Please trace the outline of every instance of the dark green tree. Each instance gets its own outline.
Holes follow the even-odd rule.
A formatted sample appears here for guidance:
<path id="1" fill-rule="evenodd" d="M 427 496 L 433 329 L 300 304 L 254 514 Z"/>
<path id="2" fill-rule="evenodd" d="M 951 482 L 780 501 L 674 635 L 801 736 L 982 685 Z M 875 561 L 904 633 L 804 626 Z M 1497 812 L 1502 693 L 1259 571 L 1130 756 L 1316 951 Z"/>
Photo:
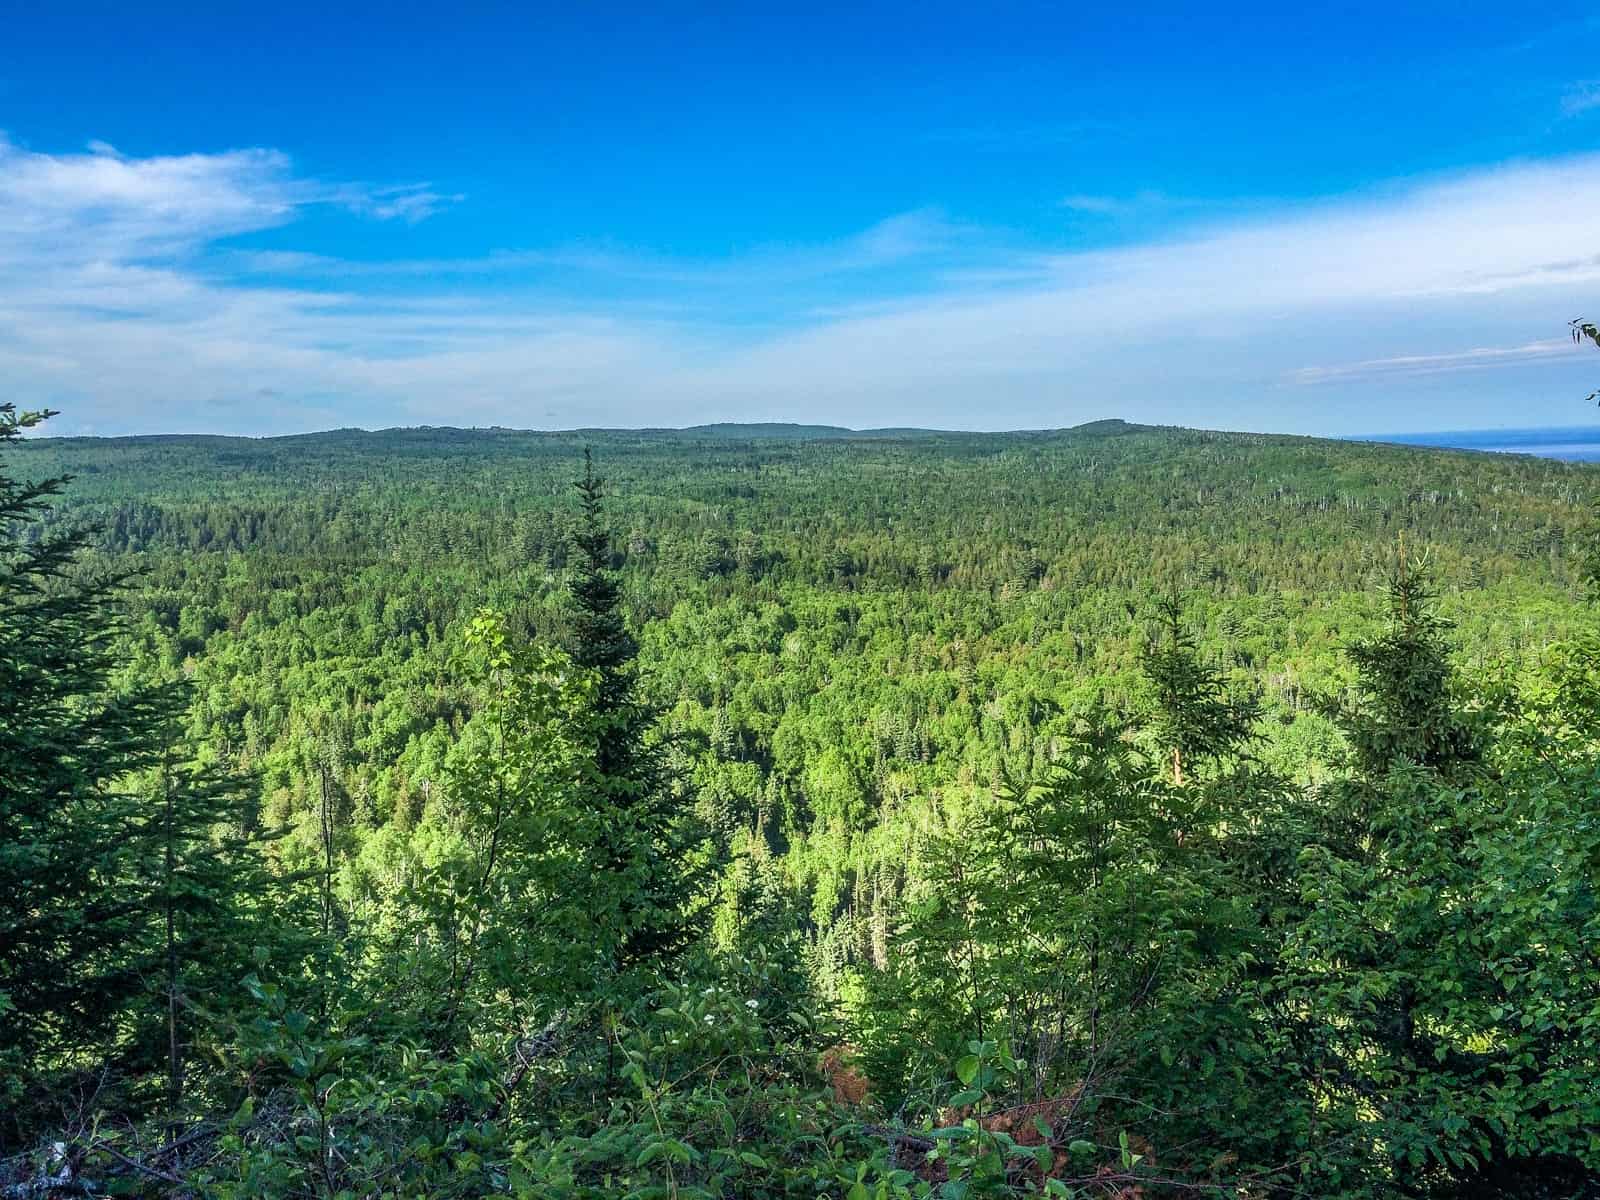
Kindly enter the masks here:
<path id="1" fill-rule="evenodd" d="M 1351 644 L 1346 652 L 1358 675 L 1353 698 L 1322 701 L 1320 707 L 1343 728 L 1362 778 L 1376 779 L 1401 763 L 1441 772 L 1478 761 L 1481 753 L 1471 723 L 1459 709 L 1449 641 L 1451 623 L 1439 614 L 1426 564 L 1410 563 L 1403 540 L 1399 543 L 1395 564 L 1385 583 L 1387 626 L 1379 636 Z"/>
<path id="2" fill-rule="evenodd" d="M 52 529 L 43 524 L 49 501 L 68 481 L 63 477 L 25 483 L 0 472 L 0 1014 L 0 1073 L 13 1093 L 51 1068 L 106 1049 L 118 1015 L 144 985 L 126 951 L 148 916 L 145 898 L 123 887 L 130 873 L 130 837 L 139 825 L 141 804 L 122 781 L 159 761 L 164 731 L 182 708 L 182 695 L 172 687 L 117 691 L 110 679 L 117 664 L 111 645 L 121 623 L 116 599 L 124 578 L 112 574 L 82 575 L 77 566 L 92 534 L 86 528 Z M 23 412 L 0 404 L 0 448 L 48 417 L 49 412 Z"/>
<path id="3" fill-rule="evenodd" d="M 689 867 L 699 839 L 667 767 L 665 748 L 655 735 L 656 714 L 639 696 L 636 674 L 637 644 L 625 626 L 619 581 L 613 568 L 611 538 L 604 516 L 604 482 L 594 473 L 592 457 L 586 449 L 583 477 L 575 483 L 580 503 L 580 518 L 572 539 L 574 553 L 568 587 L 572 616 L 571 655 L 575 663 L 596 673 L 596 689 L 591 708 L 594 752 L 585 780 L 595 809 L 601 816 L 595 866 L 610 889 L 614 964 L 620 969 L 669 957 L 685 948 L 698 930 L 700 920 Z"/>
<path id="4" fill-rule="evenodd" d="M 1350 749 L 1349 773 L 1317 791 L 1303 816 L 1306 842 L 1297 862 L 1303 912 L 1289 928 L 1277 986 L 1288 1010 L 1308 1022 L 1295 1059 L 1319 1098 L 1321 1141 L 1312 1153 L 1324 1187 L 1354 1190 L 1355 1181 L 1399 1195 L 1445 1194 L 1495 1154 L 1493 1130 L 1511 1106 L 1505 1063 L 1493 1049 L 1501 1036 L 1492 1017 L 1500 990 L 1481 948 L 1498 937 L 1499 914 L 1478 907 L 1480 863 L 1498 856 L 1497 838 L 1484 839 L 1496 807 L 1481 769 L 1482 741 L 1460 702 L 1445 620 L 1437 613 L 1428 573 L 1406 557 L 1403 542 L 1384 587 L 1388 615 L 1383 631 L 1346 649 L 1358 678 L 1352 696 L 1318 703 L 1341 726 Z"/>
<path id="5" fill-rule="evenodd" d="M 137 1004 L 123 1019 L 135 1038 L 126 1056 L 127 1065 L 142 1072 L 151 1062 L 165 1062 L 167 1114 L 176 1120 L 186 1096 L 186 1077 L 196 1038 L 211 1035 L 210 1019 L 225 1013 L 240 1000 L 239 981 L 252 948 L 268 945 L 302 957 L 309 948 L 284 919 L 291 907 L 295 881 L 268 871 L 257 836 L 237 819 L 250 803 L 254 781 L 211 764 L 174 761 L 175 745 L 135 790 L 142 804 L 129 841 L 138 851 L 125 889 L 146 899 L 145 921 L 124 950 L 154 1000 Z"/>
<path id="6" fill-rule="evenodd" d="M 1243 755 L 1259 716 L 1259 705 L 1251 698 L 1230 697 L 1220 674 L 1202 660 L 1194 638 L 1185 624 L 1180 602 L 1174 595 L 1160 601 L 1158 632 L 1146 647 L 1142 657 L 1142 671 L 1155 692 L 1156 712 L 1150 729 L 1166 758 L 1172 782 L 1181 787 L 1198 766 Z"/>
<path id="7" fill-rule="evenodd" d="M 65 1072 L 94 1065 L 165 1063 L 170 1095 L 181 1091 L 185 1008 L 250 947 L 237 903 L 246 875 L 238 837 L 217 834 L 243 808 L 240 782 L 216 771 L 164 766 L 187 692 L 179 685 L 118 686 L 115 640 L 123 628 L 119 599 L 127 576 L 82 569 L 92 530 L 47 526 L 47 506 L 67 479 L 20 482 L 0 472 L 0 1082 L 0 1106 L 19 1118 L 0 1138 L 23 1130 L 29 1091 Z M 0 446 L 50 415 L 0 405 Z"/>

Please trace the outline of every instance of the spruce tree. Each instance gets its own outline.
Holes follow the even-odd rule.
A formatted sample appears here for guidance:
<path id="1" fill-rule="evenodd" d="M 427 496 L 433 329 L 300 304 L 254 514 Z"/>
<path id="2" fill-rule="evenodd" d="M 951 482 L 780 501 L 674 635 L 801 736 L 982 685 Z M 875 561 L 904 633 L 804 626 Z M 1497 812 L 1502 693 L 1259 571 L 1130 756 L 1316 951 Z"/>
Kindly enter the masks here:
<path id="1" fill-rule="evenodd" d="M 29 1100 L 62 1071 L 118 1063 L 136 1068 L 164 1060 L 171 1098 L 180 1093 L 185 1036 L 181 1010 L 201 989 L 227 984 L 229 953 L 249 949 L 237 922 L 247 858 L 213 832 L 238 806 L 240 783 L 213 771 L 164 765 L 187 695 L 178 685 L 116 686 L 119 597 L 128 577 L 84 569 L 90 528 L 47 528 L 43 518 L 66 478 L 22 483 L 0 470 L 0 1109 L 13 1117 L 0 1128 L 0 1143 L 26 1131 Z M 52 415 L 0 404 L 0 448 Z"/>
<path id="2" fill-rule="evenodd" d="M 1484 1017 L 1501 988 L 1483 962 L 1491 927 L 1476 926 L 1471 907 L 1482 883 L 1475 829 L 1494 821 L 1480 765 L 1483 750 L 1470 718 L 1459 707 L 1446 620 L 1437 614 L 1427 572 L 1408 560 L 1403 542 L 1384 586 L 1388 612 L 1384 631 L 1346 648 L 1358 679 L 1350 697 L 1317 703 L 1342 728 L 1350 749 L 1349 773 L 1314 791 L 1304 817 L 1307 835 L 1297 861 L 1304 912 L 1285 943 L 1284 970 L 1275 982 L 1309 1020 L 1303 1052 L 1307 1077 L 1332 1082 L 1323 1119 L 1330 1139 L 1357 1131 L 1385 1150 L 1374 1162 L 1394 1194 L 1418 1194 L 1432 1175 L 1447 1178 L 1445 1151 L 1457 1170 L 1490 1147 L 1492 1122 L 1474 1091 L 1501 1070 Z"/>
<path id="3" fill-rule="evenodd" d="M 96 1047 L 142 982 L 126 951 L 147 915 L 142 897 L 127 890 L 132 835 L 140 822 L 140 804 L 120 781 L 160 760 L 163 730 L 181 709 L 182 696 L 172 688 L 144 688 L 118 693 L 111 685 L 119 576 L 84 576 L 77 567 L 91 533 L 85 529 L 46 529 L 42 523 L 50 498 L 62 491 L 66 478 L 24 483 L 0 471 L 0 1016 L 0 1076 L 19 1086 L 49 1066 Z M 0 448 L 53 413 L 19 411 L 0 404 Z"/>
<path id="4" fill-rule="evenodd" d="M 1244 756 L 1261 711 L 1255 700 L 1230 697 L 1220 674 L 1202 660 L 1193 637 L 1184 624 L 1181 604 L 1175 596 L 1160 601 L 1158 634 L 1145 648 L 1141 665 L 1145 677 L 1154 688 L 1157 710 L 1151 727 L 1166 759 L 1172 782 L 1182 786 L 1198 765 Z"/>
<path id="5" fill-rule="evenodd" d="M 591 454 L 585 450 L 583 477 L 574 483 L 580 499 L 580 519 L 572 539 L 574 553 L 568 588 L 572 611 L 572 658 L 577 665 L 595 671 L 597 687 L 592 707 L 594 754 L 587 782 L 595 808 L 602 816 L 596 867 L 611 888 L 613 961 L 618 970 L 676 954 L 690 942 L 699 922 L 692 908 L 689 859 L 696 843 L 689 814 L 681 811 L 660 743 L 651 737 L 656 715 L 638 695 L 636 671 L 637 644 L 627 631 L 621 609 L 621 588 L 612 564 L 611 536 L 603 516 L 604 482 L 595 475 Z"/>
<path id="6" fill-rule="evenodd" d="M 165 1061 L 167 1114 L 175 1117 L 185 1096 L 185 1078 L 200 1014 L 224 1012 L 237 998 L 245 961 L 253 948 L 271 943 L 291 956 L 299 949 L 292 929 L 280 929 L 293 881 L 274 877 L 267 868 L 254 835 L 235 818 L 250 800 L 251 781 L 211 765 L 173 760 L 176 746 L 138 790 L 143 805 L 129 844 L 138 848 L 137 865 L 124 887 L 145 898 L 146 919 L 138 937 L 124 949 L 146 984 L 146 995 L 125 1018 L 133 1039 L 124 1058 L 134 1070 Z"/>
<path id="7" fill-rule="evenodd" d="M 1361 776 L 1374 781 L 1401 763 L 1441 772 L 1479 760 L 1480 750 L 1470 724 L 1457 707 L 1449 639 L 1451 623 L 1437 613 L 1435 594 L 1425 564 L 1410 563 L 1403 540 L 1398 545 L 1396 562 L 1386 581 L 1387 624 L 1380 636 L 1354 643 L 1346 652 L 1358 675 L 1353 703 L 1323 702 L 1320 707 L 1344 729 Z"/>

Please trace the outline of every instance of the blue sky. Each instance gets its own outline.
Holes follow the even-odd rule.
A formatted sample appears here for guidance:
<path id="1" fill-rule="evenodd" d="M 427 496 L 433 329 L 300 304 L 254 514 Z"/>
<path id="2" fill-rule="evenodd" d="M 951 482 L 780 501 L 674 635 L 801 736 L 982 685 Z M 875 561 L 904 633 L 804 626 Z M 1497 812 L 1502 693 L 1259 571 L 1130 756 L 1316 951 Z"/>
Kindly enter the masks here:
<path id="1" fill-rule="evenodd" d="M 1600 312 L 1600 21 L 1554 8 L 1497 4 L 1276 6 L 776 5 L 58 5 L 15 6 L 0 53 L 0 362 L 11 399 L 64 410 L 52 432 L 286 432 L 345 425 L 680 425 L 721 419 L 989 429 L 1060 426 L 1100 418 L 1332 434 L 1582 422 L 1600 362 L 1562 338 L 1568 318 Z"/>

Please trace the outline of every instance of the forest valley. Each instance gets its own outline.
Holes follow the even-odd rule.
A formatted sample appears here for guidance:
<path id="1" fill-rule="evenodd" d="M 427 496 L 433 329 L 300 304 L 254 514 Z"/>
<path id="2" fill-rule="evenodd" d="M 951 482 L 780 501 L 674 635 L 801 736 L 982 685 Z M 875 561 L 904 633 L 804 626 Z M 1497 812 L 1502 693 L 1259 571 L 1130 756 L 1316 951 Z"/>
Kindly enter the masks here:
<path id="1" fill-rule="evenodd" d="M 209 1197 L 1261 1197 L 1600 1196 L 1600 622 L 1591 603 L 1596 468 L 1517 457 L 1100 422 L 1061 432 L 987 435 L 768 426 L 558 434 L 424 429 L 265 438 L 24 439 L 45 414 L 0 410 L 0 1199 L 137 1194 Z"/>

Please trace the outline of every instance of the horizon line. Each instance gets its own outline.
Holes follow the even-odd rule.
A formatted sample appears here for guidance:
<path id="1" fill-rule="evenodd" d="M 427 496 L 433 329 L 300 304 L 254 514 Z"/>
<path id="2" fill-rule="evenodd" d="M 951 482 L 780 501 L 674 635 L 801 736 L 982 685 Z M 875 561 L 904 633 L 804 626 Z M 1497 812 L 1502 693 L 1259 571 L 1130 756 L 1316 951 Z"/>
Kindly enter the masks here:
<path id="1" fill-rule="evenodd" d="M 1118 425 L 1134 430 L 1179 430 L 1192 432 L 1352 442 L 1411 444 L 1408 439 L 1542 433 L 1600 433 L 1600 424 L 1501 426 L 1347 434 L 1318 434 L 1137 422 L 1118 417 L 1105 417 L 1071 425 L 984 430 L 926 426 L 880 426 L 858 427 L 799 421 L 723 421 L 680 426 L 580 426 L 551 429 L 501 425 L 399 425 L 374 427 L 347 425 L 289 433 L 265 434 L 223 433 L 189 430 L 110 434 L 84 433 L 54 435 L 37 432 L 23 436 L 19 444 L 76 441 L 121 441 L 192 438 L 266 442 L 335 435 L 438 432 L 480 434 L 517 434 L 556 437 L 589 434 L 689 434 L 712 431 L 761 430 L 802 431 L 872 437 L 899 435 L 993 437 L 1060 434 Z"/>

